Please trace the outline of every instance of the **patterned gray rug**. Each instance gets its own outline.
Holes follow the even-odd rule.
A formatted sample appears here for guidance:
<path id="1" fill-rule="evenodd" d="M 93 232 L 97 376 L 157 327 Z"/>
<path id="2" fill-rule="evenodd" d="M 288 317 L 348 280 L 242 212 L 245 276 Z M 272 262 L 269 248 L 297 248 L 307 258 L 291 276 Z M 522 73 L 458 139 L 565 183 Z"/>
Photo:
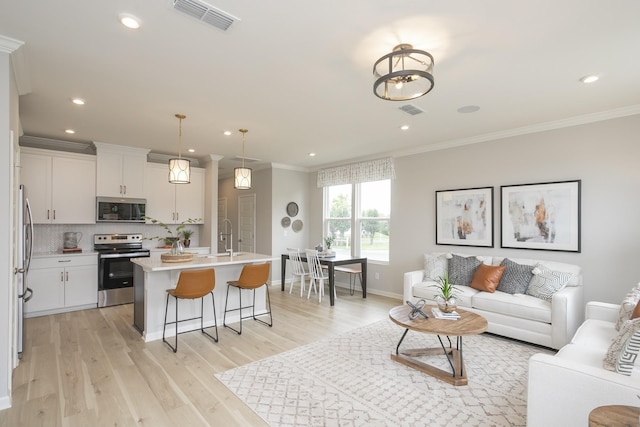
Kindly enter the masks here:
<path id="1" fill-rule="evenodd" d="M 455 387 L 391 360 L 390 356 L 404 330 L 387 319 L 337 336 L 329 338 L 253 363 L 218 374 L 217 378 L 271 426 L 509 426 L 526 425 L 526 389 L 528 358 L 536 352 L 554 353 L 549 350 L 484 334 L 464 338 L 464 353 L 469 385 Z M 405 339 L 401 348 L 433 347 L 439 345 L 435 336 L 410 331 Z M 444 356 L 430 356 L 424 360 L 443 369 L 449 369 Z"/>

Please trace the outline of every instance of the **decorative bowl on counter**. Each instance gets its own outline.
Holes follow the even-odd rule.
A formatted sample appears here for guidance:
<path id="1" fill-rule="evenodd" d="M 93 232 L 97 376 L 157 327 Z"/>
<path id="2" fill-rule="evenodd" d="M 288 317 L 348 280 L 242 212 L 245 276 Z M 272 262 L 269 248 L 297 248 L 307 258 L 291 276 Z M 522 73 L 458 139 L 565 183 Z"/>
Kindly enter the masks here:
<path id="1" fill-rule="evenodd" d="M 165 253 L 161 254 L 161 258 L 162 262 L 168 263 L 187 262 L 192 260 L 194 255 L 193 253 L 185 252 L 182 253 L 177 255 L 173 255 L 169 253 Z"/>

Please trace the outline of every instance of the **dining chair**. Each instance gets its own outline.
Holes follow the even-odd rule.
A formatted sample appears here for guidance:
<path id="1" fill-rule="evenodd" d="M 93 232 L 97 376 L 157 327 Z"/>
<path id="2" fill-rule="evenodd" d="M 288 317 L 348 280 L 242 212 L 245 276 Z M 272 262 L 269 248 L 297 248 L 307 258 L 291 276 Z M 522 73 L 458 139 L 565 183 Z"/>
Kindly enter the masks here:
<path id="1" fill-rule="evenodd" d="M 310 284 L 309 285 L 308 298 L 309 300 L 312 288 L 318 293 L 320 303 L 324 292 L 324 286 L 325 280 L 329 281 L 329 277 L 322 265 L 317 250 L 313 249 L 306 249 L 307 262 L 309 269 Z M 316 280 L 318 282 L 318 286 L 316 290 Z M 335 289 L 334 290 L 334 297 L 336 296 Z"/>
<path id="2" fill-rule="evenodd" d="M 215 270 L 211 268 L 202 270 L 185 270 L 181 272 L 175 289 L 166 289 L 167 294 L 165 310 L 165 316 L 162 339 L 176 354 L 178 345 L 178 334 L 191 331 L 178 332 L 178 324 L 185 321 L 194 320 L 199 318 L 201 321 L 200 331 L 211 338 L 218 343 L 218 335 L 214 296 L 212 291 L 215 287 Z M 187 319 L 179 319 L 178 313 L 179 299 L 190 300 L 201 299 L 201 309 L 200 316 Z M 205 331 L 203 317 L 204 319 L 204 298 L 207 294 L 211 294 L 212 300 L 215 337 Z M 176 324 L 175 343 L 173 346 L 165 339 L 166 326 L 171 324 Z M 170 296 L 175 298 L 175 321 L 167 322 L 168 306 Z"/>
<path id="3" fill-rule="evenodd" d="M 250 264 L 244 265 L 238 280 L 227 282 L 228 286 L 227 291 L 227 298 L 225 304 L 225 309 L 223 319 L 223 325 L 228 328 L 234 331 L 239 335 L 242 333 L 242 320 L 250 317 L 270 327 L 273 325 L 273 320 L 270 301 L 268 281 L 270 270 L 270 263 L 264 263 L 262 264 Z M 255 291 L 262 286 L 266 286 L 267 306 L 267 312 L 256 316 L 255 311 Z M 238 294 L 239 308 L 229 309 L 227 307 L 229 299 L 229 290 L 233 287 L 238 288 Z M 239 329 L 235 329 L 226 323 L 226 314 L 233 311 L 239 311 Z M 242 306 L 242 290 L 251 290 L 253 293 L 253 301 L 252 305 L 246 306 Z M 251 315 L 242 317 L 242 309 L 247 309 L 249 308 L 253 309 Z M 264 316 L 269 314 L 269 323 L 257 317 Z"/>
<path id="4" fill-rule="evenodd" d="M 305 268 L 300 255 L 300 250 L 296 248 L 287 248 L 287 250 L 292 267 L 292 276 L 289 293 L 291 294 L 296 277 L 299 277 L 300 281 L 300 295 L 302 298 L 305 288 L 305 276 L 309 276 L 309 272 Z"/>

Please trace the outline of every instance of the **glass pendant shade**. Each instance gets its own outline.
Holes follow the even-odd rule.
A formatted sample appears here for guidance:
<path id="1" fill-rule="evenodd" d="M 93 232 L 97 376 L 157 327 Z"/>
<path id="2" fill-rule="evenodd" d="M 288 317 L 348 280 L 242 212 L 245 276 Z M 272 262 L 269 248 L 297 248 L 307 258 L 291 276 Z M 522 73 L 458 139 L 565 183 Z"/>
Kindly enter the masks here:
<path id="1" fill-rule="evenodd" d="M 434 64 L 433 56 L 426 51 L 415 49 L 409 44 L 400 44 L 394 48 L 392 52 L 378 59 L 374 65 L 373 70 L 375 81 L 373 87 L 374 94 L 381 99 L 395 101 L 404 101 L 417 98 L 426 94 L 432 90 L 434 86 L 433 70 Z"/>
<path id="2" fill-rule="evenodd" d="M 242 167 L 238 167 L 234 169 L 234 189 L 251 189 L 252 170 L 249 168 Z"/>
<path id="3" fill-rule="evenodd" d="M 186 184 L 190 183 L 190 160 L 182 158 L 173 158 L 169 160 L 169 183 L 176 184 Z"/>

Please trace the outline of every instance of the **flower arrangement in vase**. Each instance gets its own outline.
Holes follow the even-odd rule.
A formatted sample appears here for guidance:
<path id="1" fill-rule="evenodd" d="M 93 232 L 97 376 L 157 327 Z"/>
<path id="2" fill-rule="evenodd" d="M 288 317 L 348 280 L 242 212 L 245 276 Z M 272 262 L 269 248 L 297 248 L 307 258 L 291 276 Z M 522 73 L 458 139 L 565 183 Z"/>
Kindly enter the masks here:
<path id="1" fill-rule="evenodd" d="M 324 239 L 325 241 L 326 249 L 329 250 L 331 249 L 331 245 L 332 245 L 334 241 L 334 237 L 332 236 L 328 236 Z"/>
<path id="2" fill-rule="evenodd" d="M 455 298 L 455 294 L 458 290 L 449 280 L 447 272 L 443 276 L 438 276 L 438 281 L 439 283 L 433 286 L 438 288 L 441 292 L 434 298 L 437 304 L 439 309 L 443 312 L 448 313 L 455 311 L 457 307 L 457 303 Z"/>

